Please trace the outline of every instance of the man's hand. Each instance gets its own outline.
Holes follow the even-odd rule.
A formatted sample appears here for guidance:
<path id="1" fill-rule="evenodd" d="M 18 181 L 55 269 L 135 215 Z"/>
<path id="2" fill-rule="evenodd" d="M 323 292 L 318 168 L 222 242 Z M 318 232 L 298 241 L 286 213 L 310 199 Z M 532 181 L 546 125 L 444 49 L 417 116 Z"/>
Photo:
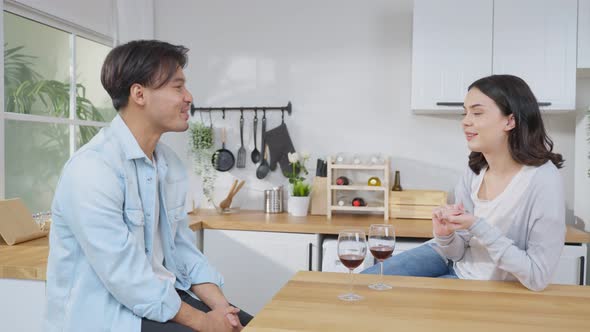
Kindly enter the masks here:
<path id="1" fill-rule="evenodd" d="M 205 314 L 205 318 L 198 325 L 196 329 L 201 332 L 232 332 L 239 328 L 238 332 L 243 328 L 239 323 L 239 319 L 237 322 L 238 326 L 233 326 L 228 316 L 234 317 L 234 315 L 237 320 L 237 313 L 240 310 L 232 307 L 228 307 L 224 308 L 220 308 L 212 310 Z"/>
<path id="2" fill-rule="evenodd" d="M 231 325 L 234 331 L 241 331 L 243 328 L 237 315 L 240 310 L 231 306 L 217 285 L 209 283 L 192 285 L 191 289 L 198 297 L 214 311 L 217 310 L 229 310 L 226 315 L 226 319 Z"/>
<path id="3" fill-rule="evenodd" d="M 226 317 L 229 322 L 234 329 L 234 331 L 241 331 L 243 328 L 239 319 L 238 314 L 240 310 L 240 309 L 228 305 L 224 308 L 229 310 L 231 311 L 226 314 Z"/>

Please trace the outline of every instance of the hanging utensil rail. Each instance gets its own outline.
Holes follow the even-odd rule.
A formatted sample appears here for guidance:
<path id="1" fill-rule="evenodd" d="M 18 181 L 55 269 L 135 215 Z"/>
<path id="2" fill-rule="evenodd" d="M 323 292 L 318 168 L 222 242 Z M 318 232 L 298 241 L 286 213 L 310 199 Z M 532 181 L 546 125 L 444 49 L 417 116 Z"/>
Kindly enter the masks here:
<path id="1" fill-rule="evenodd" d="M 290 100 L 286 106 L 278 107 L 264 106 L 242 107 L 195 107 L 192 103 L 190 112 L 192 116 L 197 111 L 211 112 L 214 111 L 220 111 L 223 113 L 223 117 L 225 120 L 225 111 L 242 111 L 240 112 L 248 111 L 276 111 L 287 112 L 290 116 L 292 112 L 292 105 Z"/>

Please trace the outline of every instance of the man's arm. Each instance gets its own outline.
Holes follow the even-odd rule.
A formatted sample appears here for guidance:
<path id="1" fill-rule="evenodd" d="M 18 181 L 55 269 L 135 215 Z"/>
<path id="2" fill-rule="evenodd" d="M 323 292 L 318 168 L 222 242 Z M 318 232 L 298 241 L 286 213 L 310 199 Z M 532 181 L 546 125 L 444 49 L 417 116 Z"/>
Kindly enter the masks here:
<path id="1" fill-rule="evenodd" d="M 84 255 L 104 286 L 115 299 L 138 316 L 161 322 L 171 319 L 179 310 L 181 301 L 173 285 L 156 277 L 143 249 L 137 244 L 139 240 L 130 232 L 123 218 L 125 196 L 119 175 L 93 151 L 88 151 L 71 160 L 65 168 L 56 192 L 54 211 L 71 230 Z M 143 214 L 140 209 L 133 212 L 125 211 L 137 223 L 136 227 L 143 227 Z"/>
<path id="2" fill-rule="evenodd" d="M 191 291 L 202 301 L 208 306 L 212 309 L 223 307 L 224 308 L 229 306 L 229 303 L 220 289 L 217 285 L 209 283 L 202 284 L 191 285 Z"/>

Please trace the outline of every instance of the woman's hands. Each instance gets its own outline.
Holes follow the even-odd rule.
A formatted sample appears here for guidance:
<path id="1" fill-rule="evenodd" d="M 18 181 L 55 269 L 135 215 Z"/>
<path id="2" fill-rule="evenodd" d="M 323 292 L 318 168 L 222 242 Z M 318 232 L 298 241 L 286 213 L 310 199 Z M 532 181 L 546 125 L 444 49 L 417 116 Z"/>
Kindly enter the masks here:
<path id="1" fill-rule="evenodd" d="M 477 221 L 475 216 L 466 212 L 462 203 L 458 204 L 442 206 L 433 210 L 432 218 L 434 235 L 438 237 L 442 237 L 449 236 L 457 230 L 468 229 Z"/>

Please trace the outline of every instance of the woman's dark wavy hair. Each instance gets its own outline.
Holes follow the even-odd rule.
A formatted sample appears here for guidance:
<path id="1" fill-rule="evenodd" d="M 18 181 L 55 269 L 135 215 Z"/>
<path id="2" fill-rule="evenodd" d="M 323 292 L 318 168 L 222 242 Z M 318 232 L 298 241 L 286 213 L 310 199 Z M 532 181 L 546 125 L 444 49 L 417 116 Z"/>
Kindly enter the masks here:
<path id="1" fill-rule="evenodd" d="M 471 84 L 468 89 L 476 88 L 494 101 L 505 116 L 513 114 L 516 126 L 510 131 L 508 139 L 509 150 L 512 157 L 518 163 L 530 166 L 540 166 L 550 160 L 559 168 L 563 167 L 564 160 L 561 154 L 553 153 L 553 142 L 546 133 L 537 100 L 526 82 L 518 77 L 510 75 L 492 75 L 478 80 Z M 482 168 L 487 166 L 487 162 L 482 152 L 472 152 L 469 156 L 469 166 L 477 175 Z"/>

